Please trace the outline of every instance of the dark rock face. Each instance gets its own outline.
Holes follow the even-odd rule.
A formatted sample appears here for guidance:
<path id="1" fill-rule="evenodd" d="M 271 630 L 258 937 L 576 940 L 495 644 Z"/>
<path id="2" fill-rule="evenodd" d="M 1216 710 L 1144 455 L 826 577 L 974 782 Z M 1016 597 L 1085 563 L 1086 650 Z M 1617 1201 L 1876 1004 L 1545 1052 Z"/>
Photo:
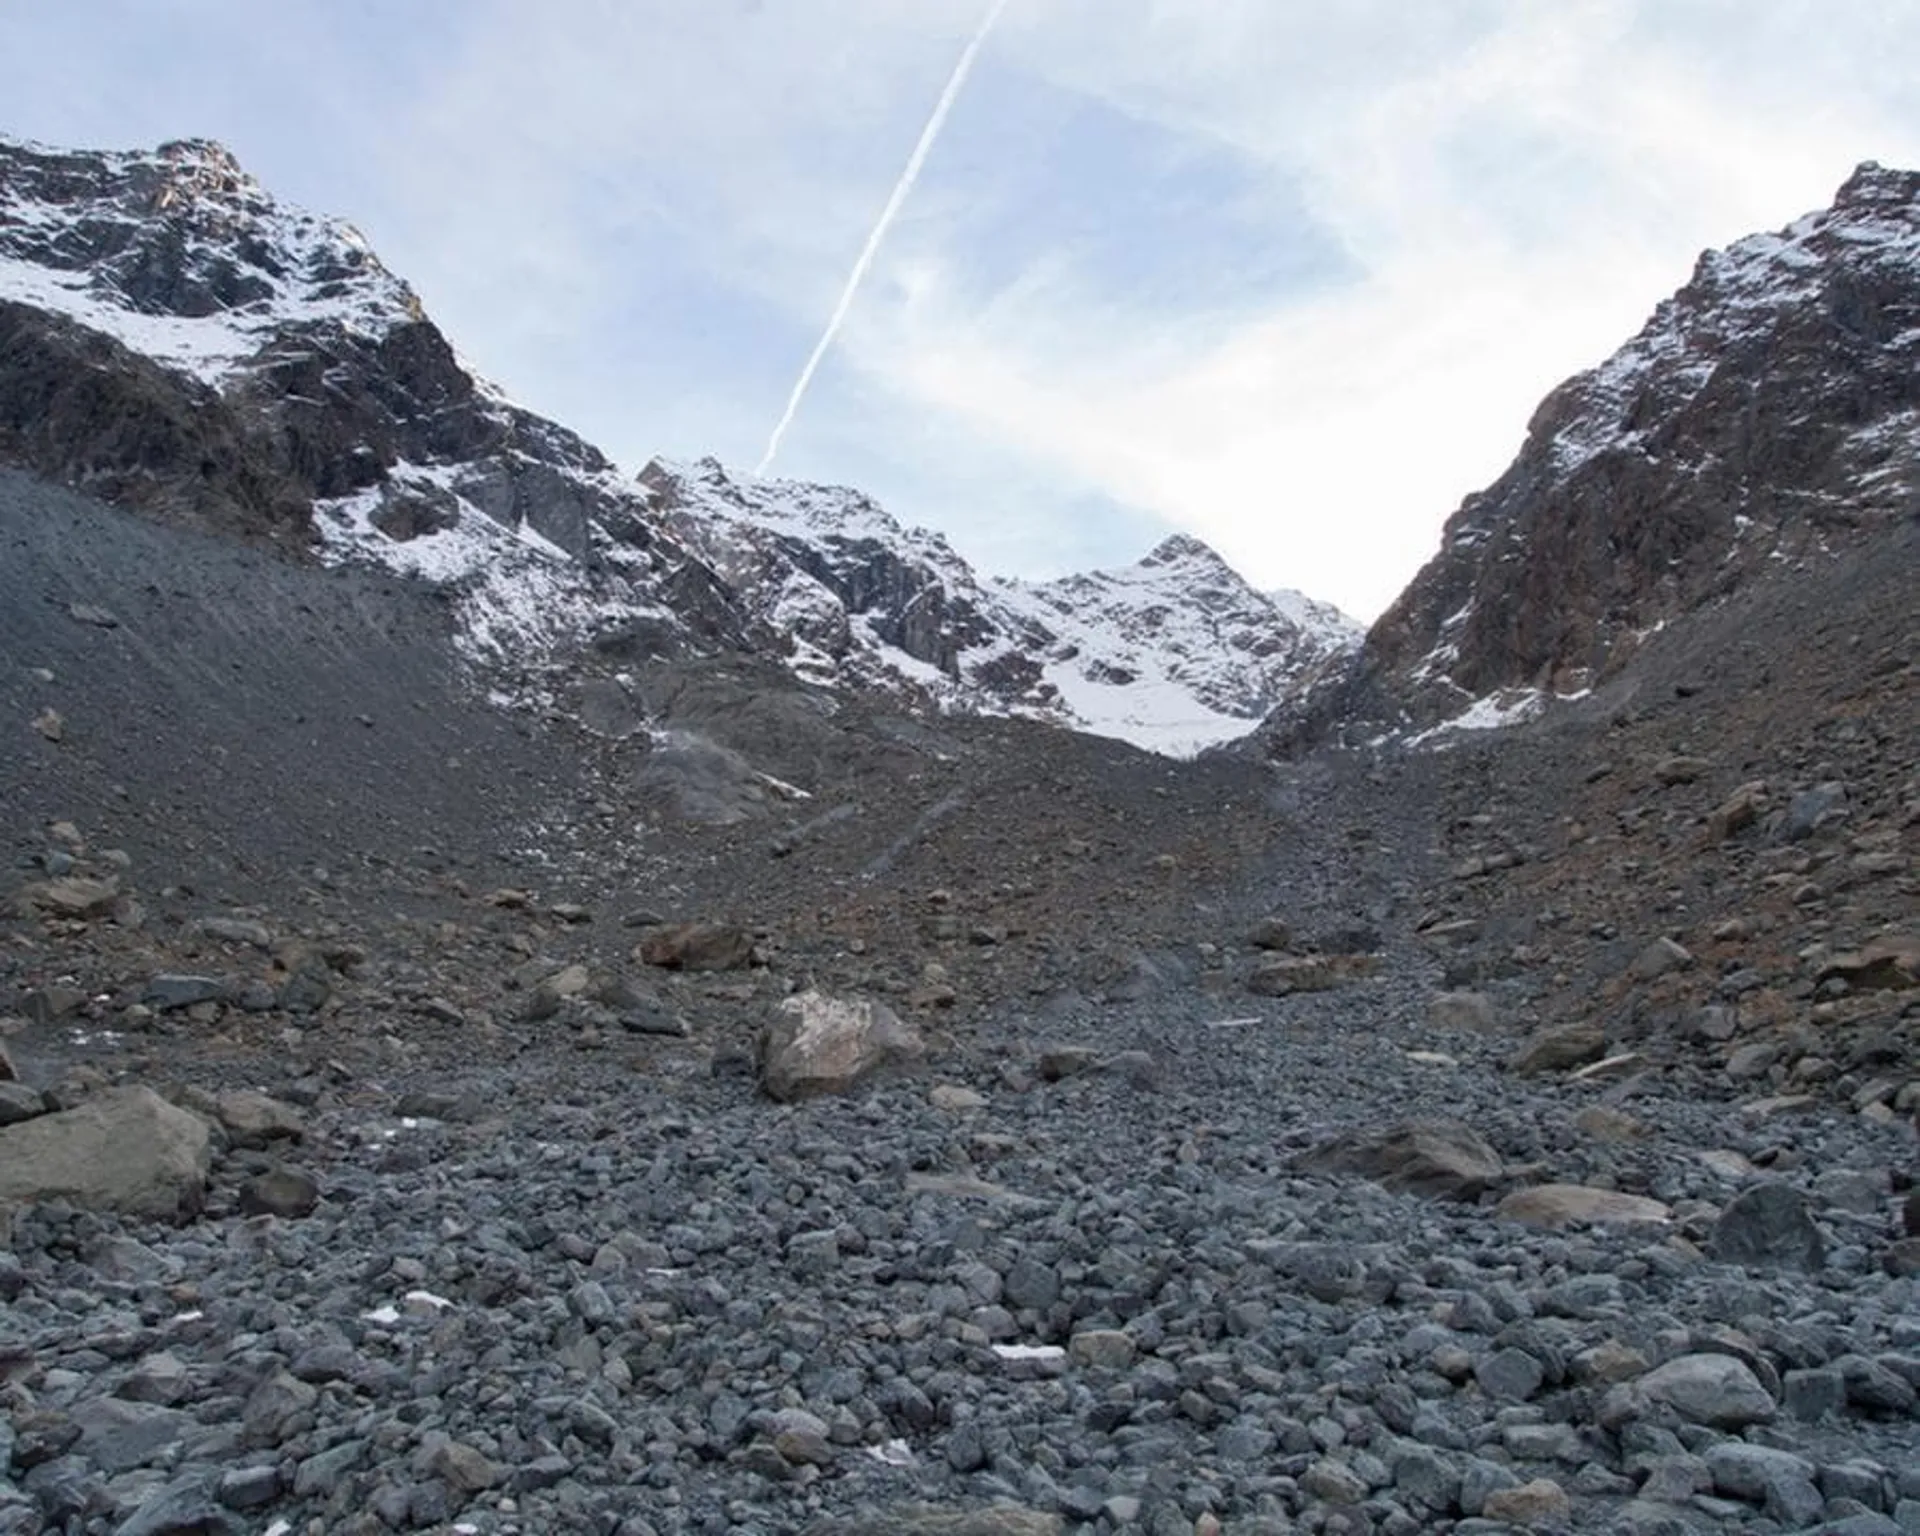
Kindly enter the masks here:
<path id="1" fill-rule="evenodd" d="M 857 493 L 804 487 L 803 498 L 818 503 L 819 526 L 805 532 L 717 525 L 715 503 L 745 511 L 743 492 L 714 459 L 687 466 L 650 463 L 639 481 L 651 493 L 654 509 L 682 540 L 695 544 L 765 618 L 761 640 L 770 648 L 791 654 L 798 642 L 839 662 L 850 658 L 859 643 L 855 628 L 958 681 L 961 651 L 995 639 L 997 627 L 966 563 L 936 536 L 907 535 L 877 505 Z M 804 612 L 779 601 L 781 591 L 796 575 L 817 584 L 833 601 Z M 1052 637 L 1036 634 L 1025 638 L 1036 647 Z"/>
<path id="2" fill-rule="evenodd" d="M 0 254 L 38 269 L 31 302 L 0 302 L 0 461 L 182 526 L 305 547 L 320 535 L 315 508 L 364 496 L 367 525 L 395 545 L 454 527 L 473 512 L 507 530 L 527 529 L 590 572 L 616 564 L 609 595 L 652 607 L 664 596 L 680 622 L 674 644 L 741 645 L 745 635 L 729 594 L 688 550 L 660 537 L 641 495 L 619 482 L 604 455 L 567 430 L 517 407 L 476 383 L 406 285 L 384 269 L 351 227 L 278 204 L 220 146 L 191 140 L 131 153 L 62 152 L 0 139 Z"/>
<path id="3" fill-rule="evenodd" d="M 1692 277 L 1611 360 L 1557 388 L 1537 410 L 1518 458 L 1494 485 L 1468 498 L 1445 526 L 1441 550 L 1371 630 L 1354 669 L 1275 731 L 1282 744 L 1325 738 L 1342 719 L 1424 726 L 1459 711 L 1467 701 L 1510 686 L 1575 691 L 1618 670 L 1648 630 L 1745 584 L 1770 566 L 1807 557 L 1911 514 L 1920 490 L 1920 437 L 1911 418 L 1920 390 L 1920 174 L 1863 165 L 1841 189 L 1832 208 L 1702 256 Z"/>
<path id="4" fill-rule="evenodd" d="M 268 535 L 305 539 L 312 490 L 278 453 L 274 442 L 206 387 L 184 380 L 112 338 L 45 311 L 0 299 L 0 460 L 176 524 L 251 536 Z"/>

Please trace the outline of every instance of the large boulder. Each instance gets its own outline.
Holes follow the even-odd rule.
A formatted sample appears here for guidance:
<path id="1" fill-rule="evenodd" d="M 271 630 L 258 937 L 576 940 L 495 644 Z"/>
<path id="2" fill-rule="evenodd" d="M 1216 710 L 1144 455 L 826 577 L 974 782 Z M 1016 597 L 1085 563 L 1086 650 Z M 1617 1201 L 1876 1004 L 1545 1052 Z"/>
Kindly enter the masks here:
<path id="1" fill-rule="evenodd" d="M 0 1129 L 0 1204 L 59 1199 L 86 1208 L 113 1210 L 150 1218 L 175 1219 L 195 1213 L 202 1203 L 211 1154 L 210 1125 L 198 1116 L 176 1107 L 143 1086 L 114 1089 L 75 1108 Z"/>
<path id="2" fill-rule="evenodd" d="M 1437 1118 L 1401 1121 L 1378 1130 L 1358 1130 L 1344 1134 L 1302 1155 L 1297 1164 L 1306 1171 L 1356 1173 L 1391 1189 L 1430 1197 L 1470 1200 L 1501 1178 L 1506 1170 L 1498 1153 L 1470 1127 L 1456 1120 Z"/>
<path id="3" fill-rule="evenodd" d="M 868 999 L 841 999 L 812 990 L 784 999 L 760 1037 L 759 1084 L 768 1097 L 784 1102 L 846 1091 L 886 1069 L 918 1061 L 926 1052 L 919 1033 L 881 1003 Z"/>
<path id="4" fill-rule="evenodd" d="M 1557 1025 L 1547 1026 L 1535 1032 L 1519 1046 L 1507 1062 L 1507 1070 L 1516 1075 L 1526 1076 L 1575 1068 L 1601 1058 L 1606 1046 L 1605 1029 L 1599 1022 L 1578 1021 Z"/>
<path id="5" fill-rule="evenodd" d="M 1825 1259 L 1825 1241 L 1802 1193 L 1780 1181 L 1766 1181 L 1742 1191 L 1728 1205 L 1711 1230 L 1708 1247 L 1715 1259 L 1753 1269 L 1788 1268 L 1818 1271 Z"/>
<path id="6" fill-rule="evenodd" d="M 1663 1223 L 1671 1219 L 1672 1209 L 1660 1201 L 1611 1189 L 1563 1183 L 1547 1183 L 1516 1190 L 1501 1200 L 1495 1210 L 1495 1217 L 1537 1227 L 1552 1229 L 1589 1225 L 1639 1225 Z"/>
<path id="7" fill-rule="evenodd" d="M 638 948 L 639 957 L 646 964 L 664 968 L 694 971 L 719 971 L 743 968 L 750 963 L 753 951 L 752 936 L 738 926 L 714 922 L 690 922 L 659 927 L 645 933 Z"/>
<path id="8" fill-rule="evenodd" d="M 1666 1405 L 1688 1420 L 1726 1430 L 1736 1430 L 1748 1424 L 1770 1421 L 1777 1411 L 1772 1397 L 1748 1365 L 1733 1357 L 1713 1352 L 1683 1355 L 1661 1365 L 1629 1385 L 1629 1393 L 1640 1402 Z"/>

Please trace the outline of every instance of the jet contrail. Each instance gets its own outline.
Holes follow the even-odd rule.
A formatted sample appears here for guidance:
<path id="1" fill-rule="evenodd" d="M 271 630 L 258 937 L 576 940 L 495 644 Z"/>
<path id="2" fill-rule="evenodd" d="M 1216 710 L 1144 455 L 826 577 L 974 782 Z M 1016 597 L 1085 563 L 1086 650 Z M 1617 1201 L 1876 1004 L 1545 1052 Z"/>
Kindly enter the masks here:
<path id="1" fill-rule="evenodd" d="M 963 51 L 903 171 L 859 255 L 824 330 L 801 371 L 754 474 L 764 474 L 772 462 L 824 356 L 832 344 L 891 225 L 911 191 L 981 49 L 1009 0 L 993 0 L 982 22 Z"/>

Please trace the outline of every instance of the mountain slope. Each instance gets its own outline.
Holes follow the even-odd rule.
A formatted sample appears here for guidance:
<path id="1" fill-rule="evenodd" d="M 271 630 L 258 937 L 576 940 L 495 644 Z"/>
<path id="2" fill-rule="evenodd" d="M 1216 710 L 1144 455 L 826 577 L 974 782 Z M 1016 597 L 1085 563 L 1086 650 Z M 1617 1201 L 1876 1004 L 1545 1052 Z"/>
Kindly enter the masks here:
<path id="1" fill-rule="evenodd" d="M 1866 165 L 1847 180 L 1830 208 L 1702 256 L 1691 278 L 1612 359 L 1558 387 L 1538 408 L 1516 461 L 1489 489 L 1468 498 L 1445 526 L 1441 549 L 1371 630 L 1353 671 L 1280 732 L 1302 741 L 1326 735 L 1344 717 L 1361 732 L 1435 724 L 1506 689 L 1577 691 L 1618 669 L 1647 632 L 1778 567 L 1813 558 L 1911 513 L 1920 500 L 1920 174 Z"/>
<path id="2" fill-rule="evenodd" d="M 534 683 L 550 661 L 597 642 L 622 656 L 754 651 L 781 656 L 807 682 L 881 690 L 921 706 L 1025 715 L 1183 753 L 1238 736 L 1355 641 L 1350 625 L 1301 599 L 1256 594 L 1201 544 L 1174 539 L 1134 568 L 1030 586 L 980 577 L 939 536 L 905 528 L 857 491 L 730 479 L 714 464 L 650 466 L 637 484 L 567 429 L 520 408 L 465 367 L 404 282 L 385 269 L 351 226 L 279 204 L 216 143 L 182 140 L 145 153 L 64 152 L 0 138 L 0 460 L 171 522 L 384 567 L 440 584 L 456 596 L 467 653 Z"/>

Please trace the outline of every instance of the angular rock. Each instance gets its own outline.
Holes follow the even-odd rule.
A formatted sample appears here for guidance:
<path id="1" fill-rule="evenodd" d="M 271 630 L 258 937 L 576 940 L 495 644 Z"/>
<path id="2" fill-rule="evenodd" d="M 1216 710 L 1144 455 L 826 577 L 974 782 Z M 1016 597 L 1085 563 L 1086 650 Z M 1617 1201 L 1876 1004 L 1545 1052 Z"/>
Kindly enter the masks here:
<path id="1" fill-rule="evenodd" d="M 1816 981 L 1821 984 L 1838 979 L 1854 990 L 1909 990 L 1920 986 L 1920 933 L 1890 933 L 1882 935 L 1856 951 L 1832 956 L 1817 974 Z"/>
<path id="2" fill-rule="evenodd" d="M 1354 1130 L 1300 1155 L 1295 1165 L 1305 1171 L 1347 1173 L 1361 1175 L 1389 1189 L 1435 1198 L 1471 1200 L 1504 1175 L 1504 1166 L 1498 1154 L 1471 1128 L 1459 1121 L 1439 1118 L 1398 1122 L 1378 1131 Z"/>
<path id="3" fill-rule="evenodd" d="M 430 1431 L 413 1457 L 416 1470 L 424 1474 L 440 1477 L 454 1492 L 465 1498 L 494 1486 L 502 1480 L 502 1471 L 494 1462 L 479 1450 L 440 1431 Z"/>
<path id="4" fill-rule="evenodd" d="M 1300 1487 L 1318 1500 L 1335 1505 L 1358 1505 L 1366 1499 L 1369 1489 L 1365 1479 L 1343 1462 L 1328 1458 L 1311 1463 L 1300 1476 Z"/>
<path id="5" fill-rule="evenodd" d="M 1058 1082 L 1093 1069 L 1099 1058 L 1099 1053 L 1091 1047 L 1066 1045 L 1048 1047 L 1041 1050 L 1036 1061 L 1036 1071 L 1044 1082 Z"/>
<path id="6" fill-rule="evenodd" d="M 246 1181 L 239 1193 L 239 1207 L 244 1214 L 266 1214 L 288 1219 L 305 1218 L 318 1206 L 320 1195 L 319 1184 L 309 1175 L 297 1170 L 278 1168 L 256 1175 Z"/>
<path id="7" fill-rule="evenodd" d="M 1540 1478 L 1510 1488 L 1494 1490 L 1486 1495 L 1481 1512 L 1484 1518 L 1525 1526 L 1563 1524 L 1571 1514 L 1571 1501 L 1565 1490 L 1551 1479 Z"/>
<path id="8" fill-rule="evenodd" d="M 270 1503 L 279 1496 L 283 1484 L 277 1465 L 266 1463 L 231 1468 L 221 1474 L 217 1487 L 217 1495 L 220 1503 L 228 1508 L 239 1510 L 255 1509 Z"/>
<path id="9" fill-rule="evenodd" d="M 1912 1415 L 1920 1405 L 1920 1389 L 1904 1375 L 1879 1359 L 1849 1352 L 1831 1362 L 1842 1374 L 1848 1404 L 1865 1412 L 1897 1415 Z"/>
<path id="10" fill-rule="evenodd" d="M 1776 1180 L 1758 1184 L 1741 1192 L 1730 1202 L 1713 1227 L 1707 1248 L 1715 1259 L 1750 1268 L 1793 1268 L 1818 1271 L 1825 1259 L 1825 1242 L 1803 1195 L 1791 1186 Z"/>
<path id="11" fill-rule="evenodd" d="M 929 1091 L 929 1102 L 935 1108 L 953 1112 L 963 1112 L 986 1107 L 989 1101 L 985 1095 L 963 1085 L 951 1084 L 937 1084 Z"/>
<path id="12" fill-rule="evenodd" d="M 1484 1356 L 1476 1362 L 1474 1372 L 1477 1383 L 1489 1397 L 1522 1403 L 1535 1395 L 1544 1383 L 1544 1369 L 1540 1362 L 1524 1351 L 1516 1348 L 1503 1348 Z"/>
<path id="13" fill-rule="evenodd" d="M 118 882 L 74 876 L 66 876 L 47 881 L 32 883 L 20 890 L 20 903 L 27 912 L 38 911 L 61 917 L 92 918 L 107 915 L 121 898 Z"/>
<path id="14" fill-rule="evenodd" d="M 1281 918 L 1269 916 L 1256 923 L 1248 936 L 1248 943 L 1254 948 L 1270 951 L 1284 951 L 1292 945 L 1292 931 L 1287 922 Z"/>
<path id="15" fill-rule="evenodd" d="M 110 1090 L 75 1108 L 0 1129 L 0 1203 L 62 1199 L 84 1207 L 170 1220 L 197 1212 L 203 1202 L 211 1153 L 210 1126 L 201 1118 L 173 1106 L 143 1086 Z"/>
<path id="16" fill-rule="evenodd" d="M 1692 783 L 1713 768 L 1711 760 L 1700 756 L 1682 753 L 1668 756 L 1656 763 L 1652 771 L 1653 777 L 1658 784 L 1668 787 Z"/>
<path id="17" fill-rule="evenodd" d="M 753 951 L 752 935 L 737 926 L 714 922 L 691 922 L 662 927 L 646 933 L 637 949 L 643 963 L 663 968 L 694 971 L 722 971 L 743 968 L 750 963 Z"/>
<path id="18" fill-rule="evenodd" d="M 305 1117 L 297 1108 L 254 1089 L 239 1089 L 220 1094 L 216 1101 L 216 1114 L 233 1144 L 243 1148 L 263 1148 L 275 1140 L 299 1141 L 305 1134 Z"/>
<path id="19" fill-rule="evenodd" d="M 16 1124 L 35 1118 L 47 1112 L 48 1107 L 42 1093 L 23 1083 L 0 1080 L 0 1127 Z"/>
<path id="20" fill-rule="evenodd" d="M 208 1473 L 195 1471 L 173 1479 L 148 1496 L 127 1519 L 116 1527 L 113 1536 L 236 1536 L 246 1528 L 226 1514 L 215 1498 L 215 1481 Z"/>
<path id="21" fill-rule="evenodd" d="M 1605 1050 L 1606 1040 L 1604 1027 L 1598 1022 L 1577 1021 L 1543 1028 L 1535 1032 L 1517 1049 L 1507 1062 L 1507 1070 L 1520 1076 L 1557 1071 L 1580 1066 L 1599 1059 Z"/>
<path id="22" fill-rule="evenodd" d="M 223 1000 L 228 994 L 227 984 L 221 978 L 187 974 L 159 974 L 150 979 L 141 999 L 150 1007 L 162 1012 L 188 1008 L 203 1002 Z"/>
<path id="23" fill-rule="evenodd" d="M 1639 981 L 1650 981 L 1693 964 L 1693 954 L 1671 938 L 1661 937 L 1650 942 L 1634 958 L 1629 968 L 1630 977 Z"/>
<path id="24" fill-rule="evenodd" d="M 782 1000 L 774 1019 L 763 1030 L 759 1044 L 759 1084 L 767 1096 L 783 1102 L 847 1091 L 883 1071 L 911 1064 L 924 1057 L 926 1048 L 918 1032 L 882 1004 L 870 999 L 845 999 L 810 991 Z"/>
<path id="25" fill-rule="evenodd" d="M 1088 1368 L 1122 1370 L 1131 1366 L 1137 1355 L 1137 1345 L 1132 1336 L 1120 1330 L 1104 1329 L 1090 1329 L 1073 1334 L 1068 1343 L 1069 1356 L 1077 1363 Z"/>
<path id="26" fill-rule="evenodd" d="M 1604 1105 L 1589 1105 L 1576 1113 L 1571 1122 L 1574 1128 L 1584 1134 L 1600 1141 L 1618 1144 L 1641 1140 L 1649 1134 L 1647 1125 L 1630 1113 Z"/>
<path id="27" fill-rule="evenodd" d="M 259 922 L 237 918 L 207 917 L 198 920 L 193 926 L 202 935 L 225 942 L 245 945 L 264 950 L 270 950 L 274 943 L 272 932 Z"/>
<path id="28" fill-rule="evenodd" d="M 1811 1482 L 1815 1474 L 1814 1464 L 1788 1451 L 1739 1441 L 1727 1441 L 1706 1448 L 1704 1457 L 1717 1492 L 1733 1497 L 1757 1501 L 1765 1500 L 1770 1482 L 1786 1477 Z"/>
<path id="29" fill-rule="evenodd" d="M 1729 1355 L 1697 1352 L 1672 1359 L 1639 1378 L 1627 1389 L 1646 1401 L 1667 1405 L 1686 1419 L 1728 1430 L 1773 1419 L 1776 1411 L 1774 1400 L 1747 1365 Z"/>
<path id="30" fill-rule="evenodd" d="M 200 1427 L 192 1414 L 162 1405 L 111 1398 L 98 1398 L 77 1406 L 72 1419 L 83 1429 L 79 1449 L 98 1467 L 115 1474 L 147 1463 Z"/>
<path id="31" fill-rule="evenodd" d="M 1504 1197 L 1494 1209 L 1497 1217 L 1535 1227 L 1558 1228 L 1576 1225 L 1628 1225 L 1664 1223 L 1672 1218 L 1671 1208 L 1659 1201 L 1618 1191 L 1571 1184 L 1544 1184 L 1516 1190 Z"/>
<path id="32" fill-rule="evenodd" d="M 1738 787 L 1709 814 L 1707 821 L 1709 843 L 1719 843 L 1755 825 L 1768 804 L 1768 787 L 1764 781 L 1750 781 Z"/>
<path id="33" fill-rule="evenodd" d="M 320 1396 L 318 1389 L 281 1369 L 262 1380 L 248 1396 L 242 1410 L 242 1433 L 246 1444 L 261 1447 L 277 1446 L 287 1438 L 296 1422 L 314 1407 Z"/>
<path id="34" fill-rule="evenodd" d="M 88 993 L 76 987 L 52 985 L 34 989 L 26 994 L 22 1001 L 22 1009 L 29 1021 L 42 1026 L 52 1025 L 72 1015 L 88 1001 Z"/>
<path id="35" fill-rule="evenodd" d="M 1325 954 L 1271 958 L 1261 962 L 1248 978 L 1246 985 L 1250 991 L 1262 996 L 1284 996 L 1299 992 L 1330 990 L 1373 974 L 1378 968 L 1378 957 L 1365 954 Z"/>

